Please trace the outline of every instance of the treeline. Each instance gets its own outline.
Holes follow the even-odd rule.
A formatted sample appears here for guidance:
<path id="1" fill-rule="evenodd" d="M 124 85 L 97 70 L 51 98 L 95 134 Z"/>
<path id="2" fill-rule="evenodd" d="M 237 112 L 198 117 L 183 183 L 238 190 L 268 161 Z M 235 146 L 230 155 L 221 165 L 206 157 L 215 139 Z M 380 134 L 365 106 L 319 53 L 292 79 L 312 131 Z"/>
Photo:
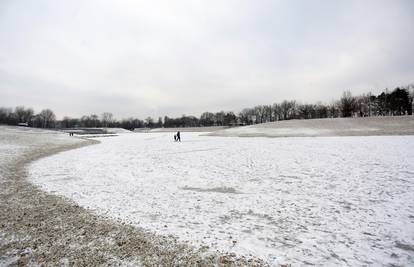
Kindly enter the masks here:
<path id="1" fill-rule="evenodd" d="M 59 122 L 51 109 L 45 109 L 36 115 L 33 109 L 20 106 L 13 109 L 0 107 L 0 124 L 17 125 L 23 125 L 42 128 L 68 128 L 83 127 L 87 128 L 116 127 L 128 129 L 143 128 L 178 127 L 221 126 L 247 125 L 281 120 L 349 117 L 384 116 L 412 115 L 414 85 L 404 87 L 398 87 L 390 92 L 386 90 L 378 95 L 366 94 L 354 96 L 348 91 L 344 92 L 340 99 L 330 104 L 302 104 L 293 100 L 267 105 L 260 105 L 250 108 L 246 108 L 237 114 L 230 112 L 203 112 L 200 117 L 182 115 L 180 118 L 160 117 L 156 120 L 150 117 L 143 120 L 136 118 L 131 118 L 120 120 L 114 119 L 112 113 L 106 112 L 99 116 L 95 114 L 87 115 L 77 118 L 65 117 Z"/>
<path id="2" fill-rule="evenodd" d="M 44 109 L 39 113 L 35 115 L 33 108 L 26 108 L 22 106 L 19 106 L 15 108 L 16 109 L 0 107 L 0 124 L 17 125 L 22 124 L 33 127 L 40 128 L 56 128 L 56 117 L 53 111 L 49 109 Z"/>

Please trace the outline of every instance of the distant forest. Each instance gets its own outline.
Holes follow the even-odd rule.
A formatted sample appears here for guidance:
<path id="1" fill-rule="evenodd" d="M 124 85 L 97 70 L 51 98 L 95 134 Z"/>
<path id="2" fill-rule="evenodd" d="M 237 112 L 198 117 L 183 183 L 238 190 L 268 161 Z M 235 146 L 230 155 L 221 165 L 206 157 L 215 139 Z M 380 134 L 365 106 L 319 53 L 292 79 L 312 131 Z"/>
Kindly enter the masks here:
<path id="1" fill-rule="evenodd" d="M 384 116 L 391 116 L 412 115 L 413 109 L 414 85 L 403 87 L 397 87 L 392 91 L 386 90 L 379 95 L 365 94 L 354 97 L 349 91 L 345 91 L 339 100 L 329 104 L 318 103 L 314 104 L 301 104 L 294 100 L 266 105 L 260 105 L 244 109 L 238 113 L 221 111 L 217 112 L 203 112 L 200 117 L 182 115 L 180 118 L 160 117 L 155 121 L 151 116 L 145 119 L 131 118 L 116 120 L 111 112 L 105 112 L 99 116 L 95 114 L 85 115 L 79 118 L 65 117 L 61 120 L 57 120 L 53 110 L 45 109 L 36 114 L 32 108 L 20 106 L 14 108 L 0 107 L 0 124 L 15 125 L 21 125 L 40 128 L 63 128 L 90 127 L 94 128 L 109 127 L 118 127 L 128 129 L 142 128 L 181 127 L 225 126 L 248 125 L 282 120 L 351 117 Z"/>

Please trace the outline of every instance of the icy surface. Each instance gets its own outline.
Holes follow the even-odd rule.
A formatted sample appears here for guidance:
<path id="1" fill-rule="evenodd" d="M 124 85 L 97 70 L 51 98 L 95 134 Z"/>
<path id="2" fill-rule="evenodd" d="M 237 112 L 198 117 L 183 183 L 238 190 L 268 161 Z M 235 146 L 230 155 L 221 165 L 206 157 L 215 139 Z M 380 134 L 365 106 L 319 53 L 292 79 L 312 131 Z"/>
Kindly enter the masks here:
<path id="1" fill-rule="evenodd" d="M 100 139 L 101 144 L 61 153 L 35 162 L 30 169 L 31 180 L 46 191 L 65 196 L 84 206 L 161 234 L 172 234 L 195 245 L 208 246 L 211 250 L 230 251 L 245 255 L 254 255 L 265 259 L 275 266 L 282 263 L 349 266 L 372 265 L 414 265 L 414 136 L 287 138 L 244 138 L 199 136 L 195 133 L 182 134 L 183 143 L 173 142 L 171 134 L 161 133 L 140 133 Z"/>

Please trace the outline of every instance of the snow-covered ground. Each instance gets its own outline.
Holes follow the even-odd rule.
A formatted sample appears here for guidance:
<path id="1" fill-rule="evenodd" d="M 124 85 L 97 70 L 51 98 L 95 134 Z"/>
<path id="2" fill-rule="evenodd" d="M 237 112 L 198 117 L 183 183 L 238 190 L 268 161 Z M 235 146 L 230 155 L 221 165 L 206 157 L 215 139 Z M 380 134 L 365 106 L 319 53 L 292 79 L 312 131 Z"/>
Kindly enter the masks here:
<path id="1" fill-rule="evenodd" d="M 74 138 L 70 138 L 66 135 L 58 131 L 40 129 L 25 127 L 0 126 L 0 165 L 6 165 L 15 160 L 22 155 L 34 148 L 37 147 L 45 146 L 49 144 L 59 145 L 80 143 L 82 141 Z M 12 139 L 12 142 L 9 140 Z"/>
<path id="2" fill-rule="evenodd" d="M 169 128 L 156 128 L 145 131 L 148 132 L 152 133 L 171 132 L 178 132 L 176 131 L 185 132 L 200 132 L 198 133 L 205 132 L 213 132 L 226 129 L 230 128 L 227 126 L 207 126 L 205 127 L 189 127 Z M 137 129 L 137 132 L 141 132 L 140 129 L 140 128 Z"/>
<path id="3" fill-rule="evenodd" d="M 408 116 L 380 117 L 338 118 L 313 119 L 303 120 L 287 120 L 258 124 L 247 126 L 218 130 L 208 134 L 212 136 L 243 137 L 291 137 L 344 136 L 380 136 L 403 135 L 414 135 L 414 116 Z"/>
<path id="4" fill-rule="evenodd" d="M 160 234 L 174 235 L 195 245 L 207 246 L 212 250 L 229 251 L 244 255 L 254 255 L 265 259 L 272 265 L 290 263 L 294 265 L 313 264 L 329 266 L 389 265 L 414 265 L 414 136 L 286 138 L 249 138 L 201 136 L 195 132 L 182 134 L 183 143 L 173 142 L 171 133 L 141 133 L 100 139 L 100 144 L 61 153 L 35 162 L 30 166 L 30 176 L 32 181 L 46 191 L 67 197 L 102 214 L 107 214 Z"/>

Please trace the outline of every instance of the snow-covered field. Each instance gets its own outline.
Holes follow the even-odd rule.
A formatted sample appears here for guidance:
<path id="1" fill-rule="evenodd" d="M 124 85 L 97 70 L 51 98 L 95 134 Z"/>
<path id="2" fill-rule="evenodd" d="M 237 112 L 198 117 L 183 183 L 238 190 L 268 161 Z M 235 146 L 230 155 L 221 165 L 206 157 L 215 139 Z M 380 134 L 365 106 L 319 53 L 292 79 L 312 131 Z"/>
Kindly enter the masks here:
<path id="1" fill-rule="evenodd" d="M 24 127 L 20 127 L 0 126 L 0 165 L 6 165 L 15 160 L 21 155 L 26 153 L 30 150 L 42 143 L 44 146 L 48 144 L 53 144 L 57 145 L 81 143 L 79 139 L 68 138 L 67 135 L 57 131 L 39 129 Z M 10 138 L 13 138 L 12 142 L 11 143 Z"/>
<path id="2" fill-rule="evenodd" d="M 234 127 L 215 131 L 206 135 L 216 136 L 239 137 L 314 137 L 321 136 L 325 137 L 332 136 L 382 136 L 405 135 L 414 135 L 414 116 L 408 116 L 380 117 L 338 118 L 311 119 L 305 120 L 286 120 L 252 125 L 241 127 Z"/>
<path id="3" fill-rule="evenodd" d="M 286 138 L 249 138 L 201 136 L 195 132 L 182 134 L 183 143 L 173 142 L 171 133 L 141 133 L 100 139 L 100 144 L 61 153 L 35 162 L 30 167 L 30 180 L 46 191 L 67 197 L 102 214 L 107 214 L 160 234 L 174 235 L 197 246 L 207 246 L 212 250 L 229 251 L 244 255 L 253 255 L 265 259 L 272 265 L 290 263 L 294 265 L 313 264 L 329 266 L 389 265 L 414 265 L 414 136 Z"/>

